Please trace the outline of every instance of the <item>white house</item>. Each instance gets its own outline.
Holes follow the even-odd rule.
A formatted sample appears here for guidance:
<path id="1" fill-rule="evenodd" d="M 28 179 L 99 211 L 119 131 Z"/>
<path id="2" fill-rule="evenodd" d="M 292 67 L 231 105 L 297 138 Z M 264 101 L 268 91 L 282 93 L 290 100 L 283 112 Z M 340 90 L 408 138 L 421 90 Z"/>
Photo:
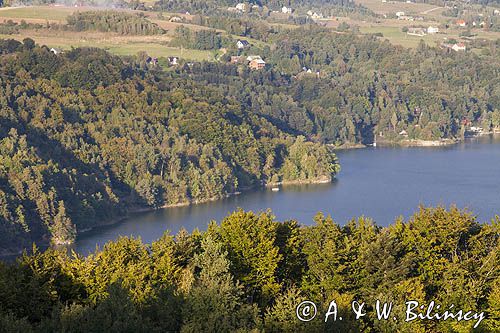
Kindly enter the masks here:
<path id="1" fill-rule="evenodd" d="M 255 60 L 262 59 L 260 55 L 251 55 L 247 57 L 246 60 L 250 62 L 251 61 Z"/>
<path id="2" fill-rule="evenodd" d="M 319 19 L 323 19 L 323 14 L 321 13 L 317 14 L 319 13 L 312 13 L 314 14 L 310 17 L 315 20 Z"/>
<path id="3" fill-rule="evenodd" d="M 234 7 L 238 10 L 244 12 L 247 10 L 247 5 L 244 3 L 239 3 Z"/>
<path id="4" fill-rule="evenodd" d="M 249 46 L 250 46 L 249 42 L 245 40 L 238 40 L 236 44 L 238 49 L 243 49 Z"/>
<path id="5" fill-rule="evenodd" d="M 283 6 L 281 10 L 283 14 L 284 13 L 287 14 L 291 14 L 292 12 L 292 8 L 291 8 L 284 6 Z"/>
<path id="6" fill-rule="evenodd" d="M 396 11 L 396 15 L 397 17 L 404 16 L 405 16 L 405 12 L 401 11 L 397 12 Z"/>
<path id="7" fill-rule="evenodd" d="M 175 56 L 171 56 L 173 57 L 168 57 L 169 64 L 173 66 L 176 65 L 178 65 L 179 58 Z"/>
<path id="8" fill-rule="evenodd" d="M 466 49 L 466 47 L 464 43 L 456 43 L 451 47 L 454 51 L 458 52 L 459 51 L 465 51 Z"/>
<path id="9" fill-rule="evenodd" d="M 51 48 L 50 51 L 56 55 L 63 53 L 63 50 L 59 48 Z"/>
<path id="10" fill-rule="evenodd" d="M 431 26 L 430 25 L 427 29 L 427 33 L 430 34 L 435 34 L 439 32 L 439 28 Z"/>
<path id="11" fill-rule="evenodd" d="M 419 36 L 421 37 L 426 35 L 426 31 L 425 28 L 411 27 L 409 27 L 407 33 L 408 35 Z"/>

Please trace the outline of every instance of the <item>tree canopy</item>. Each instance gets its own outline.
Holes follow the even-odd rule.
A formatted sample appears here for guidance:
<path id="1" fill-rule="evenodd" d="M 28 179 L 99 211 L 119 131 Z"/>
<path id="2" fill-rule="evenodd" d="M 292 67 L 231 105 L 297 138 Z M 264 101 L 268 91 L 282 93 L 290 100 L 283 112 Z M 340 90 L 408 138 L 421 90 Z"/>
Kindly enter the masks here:
<path id="1" fill-rule="evenodd" d="M 108 243 L 87 257 L 56 250 L 26 254 L 10 265 L 0 262 L 0 326 L 12 332 L 124 332 L 263 332 L 322 332 L 327 331 L 358 332 L 362 331 L 441 332 L 471 331 L 475 321 L 427 320 L 405 322 L 405 301 L 415 300 L 425 304 L 434 301 L 444 309 L 454 304 L 454 309 L 487 313 L 477 330 L 481 332 L 496 332 L 500 324 L 498 316 L 500 269 L 500 221 L 497 217 L 489 223 L 478 223 L 472 214 L 464 210 L 422 207 L 407 221 L 400 219 L 388 227 L 381 228 L 368 218 L 355 219 L 343 226 L 335 223 L 331 217 L 318 213 L 312 226 L 300 226 L 294 221 L 277 222 L 270 211 L 258 213 L 239 211 L 230 214 L 218 225 L 212 222 L 207 231 L 188 233 L 182 230 L 175 238 L 167 233 L 151 245 L 143 244 L 139 239 L 124 237 Z M 305 299 L 316 303 L 319 315 L 312 322 L 300 322 L 295 314 L 296 308 Z M 392 316 L 398 316 L 398 320 L 376 320 L 375 301 L 393 302 Z M 331 300 L 336 300 L 342 321 L 323 320 Z M 367 315 L 355 320 L 351 307 L 351 301 L 365 302 Z"/>

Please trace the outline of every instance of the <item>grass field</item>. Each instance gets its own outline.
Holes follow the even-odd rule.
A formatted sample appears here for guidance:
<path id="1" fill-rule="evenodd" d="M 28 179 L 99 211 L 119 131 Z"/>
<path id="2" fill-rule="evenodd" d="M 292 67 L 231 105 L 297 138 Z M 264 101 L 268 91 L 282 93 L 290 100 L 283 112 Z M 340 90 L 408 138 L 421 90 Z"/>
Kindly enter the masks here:
<path id="1" fill-rule="evenodd" d="M 366 7 L 379 14 L 383 14 L 394 13 L 398 11 L 404 11 L 408 13 L 419 14 L 437 7 L 439 6 L 421 3 L 409 3 L 396 1 L 392 1 L 382 2 L 382 0 L 355 0 L 355 3 L 362 5 Z"/>
<path id="2" fill-rule="evenodd" d="M 463 30 L 455 29 L 448 29 L 445 33 L 441 33 L 422 36 L 412 36 L 402 32 L 401 27 L 387 26 L 365 26 L 360 28 L 361 33 L 377 33 L 379 32 L 383 34 L 383 38 L 388 39 L 392 44 L 399 45 L 406 47 L 417 47 L 421 39 L 427 44 L 431 46 L 436 46 L 436 43 L 444 42 L 445 38 L 450 39 L 461 40 L 460 34 Z M 490 40 L 495 40 L 500 38 L 500 32 L 493 32 L 480 30 L 476 30 L 477 38 L 482 38 Z"/>
<path id="3" fill-rule="evenodd" d="M 411 36 L 401 31 L 401 27 L 391 27 L 384 26 L 380 27 L 361 27 L 360 30 L 363 33 L 375 33 L 379 32 L 383 34 L 382 39 L 388 39 L 392 44 L 399 45 L 406 47 L 416 48 L 422 39 L 425 43 L 430 46 L 436 46 L 436 42 L 442 42 L 444 36 L 440 34 L 428 35 L 422 37 L 418 36 Z"/>
<path id="4" fill-rule="evenodd" d="M 194 61 L 213 60 L 213 53 L 209 51 L 176 48 L 167 46 L 170 37 L 165 35 L 157 36 L 123 36 L 111 33 L 89 32 L 81 33 L 56 31 L 49 33 L 45 30 L 36 31 L 34 30 L 23 30 L 20 34 L 12 35 L 0 35 L 0 38 L 4 39 L 13 38 L 19 40 L 29 37 L 33 39 L 36 43 L 50 47 L 58 47 L 66 50 L 75 47 L 97 47 L 105 49 L 112 53 L 119 55 L 135 55 L 141 51 L 145 51 L 151 56 L 157 57 L 178 56 L 186 60 Z"/>
<path id="5" fill-rule="evenodd" d="M 8 7 L 0 9 L 0 20 L 10 19 L 17 20 L 23 19 L 29 22 L 38 23 L 47 21 L 51 22 L 64 23 L 66 22 L 66 17 L 70 15 L 77 10 L 90 10 L 92 7 L 82 8 L 67 7 L 45 6 L 33 6 L 31 7 Z"/>

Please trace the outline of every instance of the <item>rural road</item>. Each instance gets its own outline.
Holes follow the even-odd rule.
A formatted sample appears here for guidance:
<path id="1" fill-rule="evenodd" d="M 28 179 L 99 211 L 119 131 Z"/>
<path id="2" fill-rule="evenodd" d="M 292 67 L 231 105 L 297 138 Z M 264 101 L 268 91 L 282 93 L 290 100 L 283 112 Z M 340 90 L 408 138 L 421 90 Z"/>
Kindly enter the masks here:
<path id="1" fill-rule="evenodd" d="M 420 14 L 427 14 L 438 9 L 442 9 L 445 7 L 434 7 L 436 8 L 432 8 L 421 12 Z"/>

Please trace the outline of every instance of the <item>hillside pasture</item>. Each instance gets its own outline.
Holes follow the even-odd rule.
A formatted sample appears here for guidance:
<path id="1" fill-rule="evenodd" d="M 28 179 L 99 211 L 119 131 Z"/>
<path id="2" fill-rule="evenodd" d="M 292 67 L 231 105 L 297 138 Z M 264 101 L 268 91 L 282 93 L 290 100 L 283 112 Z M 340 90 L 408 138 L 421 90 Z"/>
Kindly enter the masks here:
<path id="1" fill-rule="evenodd" d="M 50 47 L 57 47 L 66 50 L 78 47 L 97 47 L 105 49 L 112 53 L 119 55 L 135 55 L 141 51 L 147 52 L 150 56 L 159 57 L 178 56 L 186 60 L 195 61 L 211 60 L 213 57 L 212 52 L 208 51 L 176 48 L 167 46 L 171 38 L 167 35 L 145 36 L 125 36 L 114 33 L 57 31 L 44 29 L 38 30 L 22 30 L 20 34 L 10 35 L 0 35 L 0 39 L 6 39 L 13 38 L 21 41 L 25 38 L 32 38 L 36 43 Z"/>

